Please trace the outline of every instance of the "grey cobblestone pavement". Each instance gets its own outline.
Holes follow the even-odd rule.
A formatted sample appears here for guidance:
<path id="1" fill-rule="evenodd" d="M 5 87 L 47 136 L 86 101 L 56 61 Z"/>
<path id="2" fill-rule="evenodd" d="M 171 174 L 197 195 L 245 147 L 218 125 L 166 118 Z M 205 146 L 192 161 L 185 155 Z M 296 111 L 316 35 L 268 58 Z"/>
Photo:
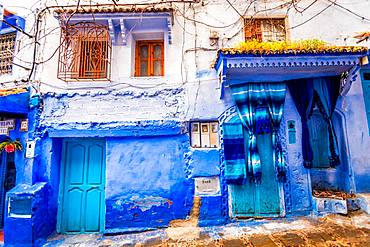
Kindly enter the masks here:
<path id="1" fill-rule="evenodd" d="M 370 216 L 362 213 L 354 213 L 349 216 L 333 215 L 320 218 L 306 217 L 290 219 L 278 219 L 250 220 L 234 222 L 224 226 L 206 227 L 197 227 L 195 222 L 186 220 L 176 224 L 168 228 L 140 233 L 111 236 L 93 235 L 57 235 L 50 238 L 45 246 L 49 247 L 53 246 L 79 247 L 96 246 L 100 247 L 149 246 L 167 247 L 178 246 L 202 246 L 217 247 L 226 246 L 230 247 L 249 246 L 261 247 L 306 246 L 347 246 L 370 247 Z"/>

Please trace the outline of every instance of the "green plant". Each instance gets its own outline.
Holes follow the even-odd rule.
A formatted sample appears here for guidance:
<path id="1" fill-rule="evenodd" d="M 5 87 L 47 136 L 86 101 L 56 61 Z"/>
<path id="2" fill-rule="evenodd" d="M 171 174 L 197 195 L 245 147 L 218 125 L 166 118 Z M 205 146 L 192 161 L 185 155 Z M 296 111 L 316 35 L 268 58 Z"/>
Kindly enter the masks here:
<path id="1" fill-rule="evenodd" d="M 21 142 L 18 140 L 11 141 L 13 140 L 10 139 L 8 139 L 0 143 L 0 152 L 2 152 L 4 151 L 8 153 L 13 153 L 13 152 L 22 150 L 23 147 L 22 146 Z"/>

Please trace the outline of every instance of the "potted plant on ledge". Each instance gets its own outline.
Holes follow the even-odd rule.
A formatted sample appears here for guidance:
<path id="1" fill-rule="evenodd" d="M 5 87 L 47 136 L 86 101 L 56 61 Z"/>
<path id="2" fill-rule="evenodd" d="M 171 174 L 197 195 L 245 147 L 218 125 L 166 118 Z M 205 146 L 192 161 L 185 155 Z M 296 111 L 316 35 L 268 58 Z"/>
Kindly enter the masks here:
<path id="1" fill-rule="evenodd" d="M 18 139 L 13 141 L 11 139 L 7 139 L 7 140 L 0 142 L 0 153 L 4 151 L 7 153 L 12 153 L 16 151 L 21 151 L 22 149 L 22 145 L 20 141 Z"/>

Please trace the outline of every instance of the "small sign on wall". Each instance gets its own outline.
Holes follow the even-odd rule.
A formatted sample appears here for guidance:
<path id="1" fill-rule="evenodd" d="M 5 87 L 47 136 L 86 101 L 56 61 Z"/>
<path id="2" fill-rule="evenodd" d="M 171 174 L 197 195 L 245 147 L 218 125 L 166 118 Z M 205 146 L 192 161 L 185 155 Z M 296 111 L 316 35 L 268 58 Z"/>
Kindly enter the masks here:
<path id="1" fill-rule="evenodd" d="M 10 130 L 14 130 L 15 126 L 15 120 L 13 119 L 7 119 L 9 120 L 0 121 L 0 128 L 8 128 Z"/>
<path id="2" fill-rule="evenodd" d="M 9 136 L 9 129 L 6 127 L 0 127 L 0 135 L 4 135 Z"/>
<path id="3" fill-rule="evenodd" d="M 28 130 L 28 119 L 25 119 L 21 120 L 21 122 L 20 131 L 25 132 L 29 131 Z"/>
<path id="4" fill-rule="evenodd" d="M 215 196 L 220 195 L 220 186 L 219 177 L 197 177 L 199 178 L 195 178 L 195 195 L 198 196 Z"/>

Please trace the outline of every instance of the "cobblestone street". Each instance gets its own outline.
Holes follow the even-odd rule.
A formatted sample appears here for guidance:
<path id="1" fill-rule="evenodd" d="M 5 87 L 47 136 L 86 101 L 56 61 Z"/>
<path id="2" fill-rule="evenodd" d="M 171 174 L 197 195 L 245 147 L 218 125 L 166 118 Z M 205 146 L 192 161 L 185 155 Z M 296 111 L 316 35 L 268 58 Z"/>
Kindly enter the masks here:
<path id="1" fill-rule="evenodd" d="M 192 226 L 194 222 L 188 222 L 184 221 L 182 225 L 173 227 L 140 233 L 111 236 L 91 235 L 58 235 L 51 238 L 45 246 L 76 246 L 80 247 L 95 246 L 103 247 L 134 246 L 156 246 L 160 247 L 185 246 L 229 246 L 227 247 L 247 246 L 265 247 L 286 246 L 370 246 L 370 216 L 360 213 L 356 213 L 349 216 L 334 215 L 321 218 L 316 218 L 304 217 L 296 219 L 276 219 L 250 220 L 235 222 L 225 226 L 209 227 L 200 227 Z"/>

